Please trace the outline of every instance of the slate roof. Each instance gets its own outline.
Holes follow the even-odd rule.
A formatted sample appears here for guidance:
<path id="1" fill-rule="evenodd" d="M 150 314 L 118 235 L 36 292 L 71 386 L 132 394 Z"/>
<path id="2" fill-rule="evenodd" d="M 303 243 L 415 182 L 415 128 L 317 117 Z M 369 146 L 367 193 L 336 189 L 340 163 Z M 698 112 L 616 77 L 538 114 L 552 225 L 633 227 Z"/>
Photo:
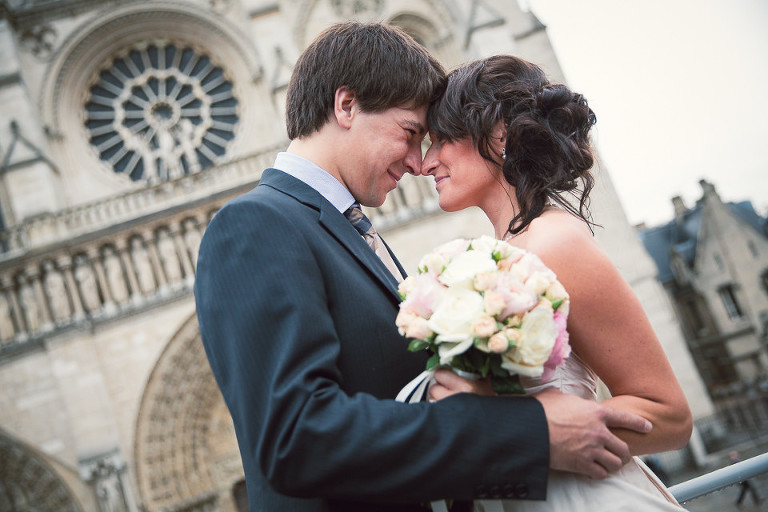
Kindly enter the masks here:
<path id="1" fill-rule="evenodd" d="M 702 205 L 699 201 L 696 206 L 683 213 L 680 222 L 673 220 L 668 223 L 657 227 L 640 229 L 639 234 L 641 241 L 655 263 L 658 270 L 658 279 L 665 284 L 675 279 L 670 263 L 670 256 L 673 250 L 682 255 L 687 265 L 691 268 L 695 261 L 698 236 L 701 229 Z M 767 219 L 761 217 L 755 210 L 751 201 L 727 202 L 729 209 L 748 225 L 764 236 L 767 236 L 766 229 L 768 225 Z"/>

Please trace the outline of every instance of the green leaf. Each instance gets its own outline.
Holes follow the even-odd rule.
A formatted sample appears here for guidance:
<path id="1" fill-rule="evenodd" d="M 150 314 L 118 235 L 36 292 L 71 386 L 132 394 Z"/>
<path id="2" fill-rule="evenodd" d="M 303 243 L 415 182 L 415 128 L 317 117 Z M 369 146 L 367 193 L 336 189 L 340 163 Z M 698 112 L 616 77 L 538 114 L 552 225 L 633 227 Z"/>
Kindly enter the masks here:
<path id="1" fill-rule="evenodd" d="M 419 339 L 414 339 L 409 343 L 408 350 L 412 352 L 416 352 L 425 349 L 429 347 L 429 343 L 423 340 Z"/>
<path id="2" fill-rule="evenodd" d="M 501 379 L 491 378 L 491 386 L 497 394 L 502 395 L 523 394 L 525 393 L 524 389 L 520 383 L 518 375 L 509 376 L 505 379 Z"/>
<path id="3" fill-rule="evenodd" d="M 483 362 L 481 366 L 478 368 L 479 370 L 480 375 L 484 378 L 488 376 L 490 369 L 491 362 L 491 358 L 489 357 L 485 357 Z"/>
<path id="4" fill-rule="evenodd" d="M 557 300 L 552 302 L 552 304 L 553 310 L 557 310 L 562 304 L 564 301 L 564 299 L 559 299 Z"/>
<path id="5" fill-rule="evenodd" d="M 426 370 L 430 370 L 438 366 L 440 360 L 439 355 L 435 353 L 427 360 L 426 366 Z"/>

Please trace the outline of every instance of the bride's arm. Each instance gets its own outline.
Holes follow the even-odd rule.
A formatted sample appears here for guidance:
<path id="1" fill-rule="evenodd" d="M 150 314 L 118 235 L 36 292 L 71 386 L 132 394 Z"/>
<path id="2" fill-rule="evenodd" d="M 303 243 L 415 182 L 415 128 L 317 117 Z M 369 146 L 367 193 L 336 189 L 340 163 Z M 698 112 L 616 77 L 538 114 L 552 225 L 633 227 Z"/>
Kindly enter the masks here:
<path id="1" fill-rule="evenodd" d="M 635 413 L 652 421 L 653 429 L 648 435 L 617 429 L 616 434 L 628 443 L 633 454 L 642 454 L 683 448 L 690 437 L 692 426 L 691 413 L 685 397 L 658 339 L 636 295 L 586 229 L 575 218 L 552 217 L 536 219 L 541 223 L 526 241 L 527 249 L 538 254 L 555 273 L 571 297 L 568 327 L 572 349 L 589 365 L 606 384 L 613 396 L 602 404 Z"/>

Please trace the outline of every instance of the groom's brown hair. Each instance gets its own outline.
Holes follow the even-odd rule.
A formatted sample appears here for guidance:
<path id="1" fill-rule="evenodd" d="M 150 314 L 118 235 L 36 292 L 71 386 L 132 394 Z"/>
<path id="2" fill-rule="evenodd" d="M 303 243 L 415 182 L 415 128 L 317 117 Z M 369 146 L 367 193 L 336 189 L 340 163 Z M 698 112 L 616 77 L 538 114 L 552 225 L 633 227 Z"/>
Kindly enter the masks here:
<path id="1" fill-rule="evenodd" d="M 362 23 L 353 21 L 333 25 L 321 33 L 300 56 L 294 68 L 287 92 L 286 109 L 286 124 L 290 140 L 310 135 L 324 126 L 333 112 L 335 92 L 340 87 L 345 86 L 354 91 L 362 111 L 380 112 L 393 107 L 416 107 L 426 105 L 439 96 L 445 85 L 445 72 L 443 67 L 426 49 L 400 28 L 379 23 Z"/>

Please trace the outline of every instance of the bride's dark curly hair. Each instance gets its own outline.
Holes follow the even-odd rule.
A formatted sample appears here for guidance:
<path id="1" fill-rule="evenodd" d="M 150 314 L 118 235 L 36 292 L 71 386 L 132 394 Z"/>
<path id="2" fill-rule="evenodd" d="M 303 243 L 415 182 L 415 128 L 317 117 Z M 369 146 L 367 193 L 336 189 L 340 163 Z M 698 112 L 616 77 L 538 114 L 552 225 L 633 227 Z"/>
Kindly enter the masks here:
<path id="1" fill-rule="evenodd" d="M 508 233 L 517 235 L 542 213 L 548 202 L 554 202 L 592 226 L 588 197 L 595 181 L 590 172 L 594 159 L 588 133 L 597 120 L 585 98 L 561 84 L 551 83 L 539 67 L 522 59 L 507 55 L 498 55 L 467 64 L 451 72 L 444 95 L 430 106 L 428 117 L 431 134 L 440 141 L 451 142 L 470 137 L 482 158 L 501 166 L 504 178 L 515 190 L 519 210 L 509 224 Z M 502 122 L 506 159 L 502 158 L 494 148 L 498 146 L 498 122 Z M 569 202 L 567 195 L 577 200 Z"/>

